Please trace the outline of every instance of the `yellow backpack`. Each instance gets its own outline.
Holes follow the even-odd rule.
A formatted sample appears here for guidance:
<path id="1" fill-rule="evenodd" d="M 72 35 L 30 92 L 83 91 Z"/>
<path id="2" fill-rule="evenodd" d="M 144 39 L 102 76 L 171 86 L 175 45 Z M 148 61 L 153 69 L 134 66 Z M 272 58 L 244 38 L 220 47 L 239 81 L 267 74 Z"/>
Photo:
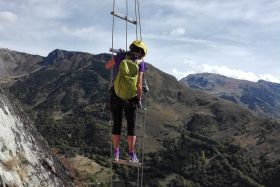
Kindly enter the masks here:
<path id="1" fill-rule="evenodd" d="M 127 100 L 131 99 L 135 97 L 137 93 L 137 84 L 139 67 L 140 61 L 134 61 L 127 59 L 125 59 L 121 61 L 117 75 L 114 81 L 114 87 L 116 95 L 122 99 Z"/>

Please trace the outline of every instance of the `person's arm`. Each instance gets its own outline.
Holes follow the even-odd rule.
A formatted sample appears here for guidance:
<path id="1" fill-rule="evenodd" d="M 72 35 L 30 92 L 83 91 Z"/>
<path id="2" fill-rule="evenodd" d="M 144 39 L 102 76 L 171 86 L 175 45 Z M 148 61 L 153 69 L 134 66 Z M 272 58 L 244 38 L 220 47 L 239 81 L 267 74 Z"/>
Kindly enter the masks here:
<path id="1" fill-rule="evenodd" d="M 114 66 L 115 62 L 114 58 L 110 59 L 105 65 L 105 69 L 109 70 L 110 69 Z"/>
<path id="2" fill-rule="evenodd" d="M 143 72 L 138 72 L 137 88 L 137 97 L 139 101 L 141 101 L 142 91 L 142 82 Z"/>

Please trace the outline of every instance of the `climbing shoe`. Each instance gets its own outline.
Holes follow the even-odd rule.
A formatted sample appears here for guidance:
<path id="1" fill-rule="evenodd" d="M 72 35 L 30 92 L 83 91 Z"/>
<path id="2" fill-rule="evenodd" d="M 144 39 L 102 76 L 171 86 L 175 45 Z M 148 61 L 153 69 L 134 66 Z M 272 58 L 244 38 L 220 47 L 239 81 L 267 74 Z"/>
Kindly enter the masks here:
<path id="1" fill-rule="evenodd" d="M 136 154 L 134 152 L 130 152 L 132 153 L 129 153 L 129 162 L 132 163 L 136 164 L 140 162 L 139 161 Z"/>
<path id="2" fill-rule="evenodd" d="M 114 152 L 114 161 L 118 162 L 119 158 L 119 149 L 115 149 Z"/>

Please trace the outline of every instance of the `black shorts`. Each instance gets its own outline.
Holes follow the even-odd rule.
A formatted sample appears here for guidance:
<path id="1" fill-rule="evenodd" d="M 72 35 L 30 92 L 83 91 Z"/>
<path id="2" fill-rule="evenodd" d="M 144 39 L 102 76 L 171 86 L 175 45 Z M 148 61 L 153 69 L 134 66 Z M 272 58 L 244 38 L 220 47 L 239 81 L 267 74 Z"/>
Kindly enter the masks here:
<path id="1" fill-rule="evenodd" d="M 123 111 L 124 111 L 127 122 L 127 135 L 131 136 L 135 136 L 136 134 L 135 130 L 136 116 L 136 109 L 137 97 L 134 98 L 127 101 L 124 100 L 118 97 L 115 93 L 114 88 L 113 87 L 110 91 L 110 102 L 112 115 L 113 119 L 113 123 L 112 134 L 119 135 L 121 134 L 122 121 L 123 117 Z"/>

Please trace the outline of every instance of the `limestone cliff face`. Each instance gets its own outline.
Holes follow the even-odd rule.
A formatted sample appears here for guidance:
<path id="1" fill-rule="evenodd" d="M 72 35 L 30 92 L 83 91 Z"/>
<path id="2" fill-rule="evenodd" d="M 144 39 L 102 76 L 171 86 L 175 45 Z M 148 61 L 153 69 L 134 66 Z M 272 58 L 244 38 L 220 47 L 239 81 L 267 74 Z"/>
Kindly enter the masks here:
<path id="1" fill-rule="evenodd" d="M 51 152 L 44 140 L 34 128 L 32 123 L 24 113 L 19 105 L 12 102 L 6 97 L 2 91 L 0 91 L 0 178 L 0 184 L 4 183 L 10 186 L 72 186 L 69 178 L 59 161 Z"/>

